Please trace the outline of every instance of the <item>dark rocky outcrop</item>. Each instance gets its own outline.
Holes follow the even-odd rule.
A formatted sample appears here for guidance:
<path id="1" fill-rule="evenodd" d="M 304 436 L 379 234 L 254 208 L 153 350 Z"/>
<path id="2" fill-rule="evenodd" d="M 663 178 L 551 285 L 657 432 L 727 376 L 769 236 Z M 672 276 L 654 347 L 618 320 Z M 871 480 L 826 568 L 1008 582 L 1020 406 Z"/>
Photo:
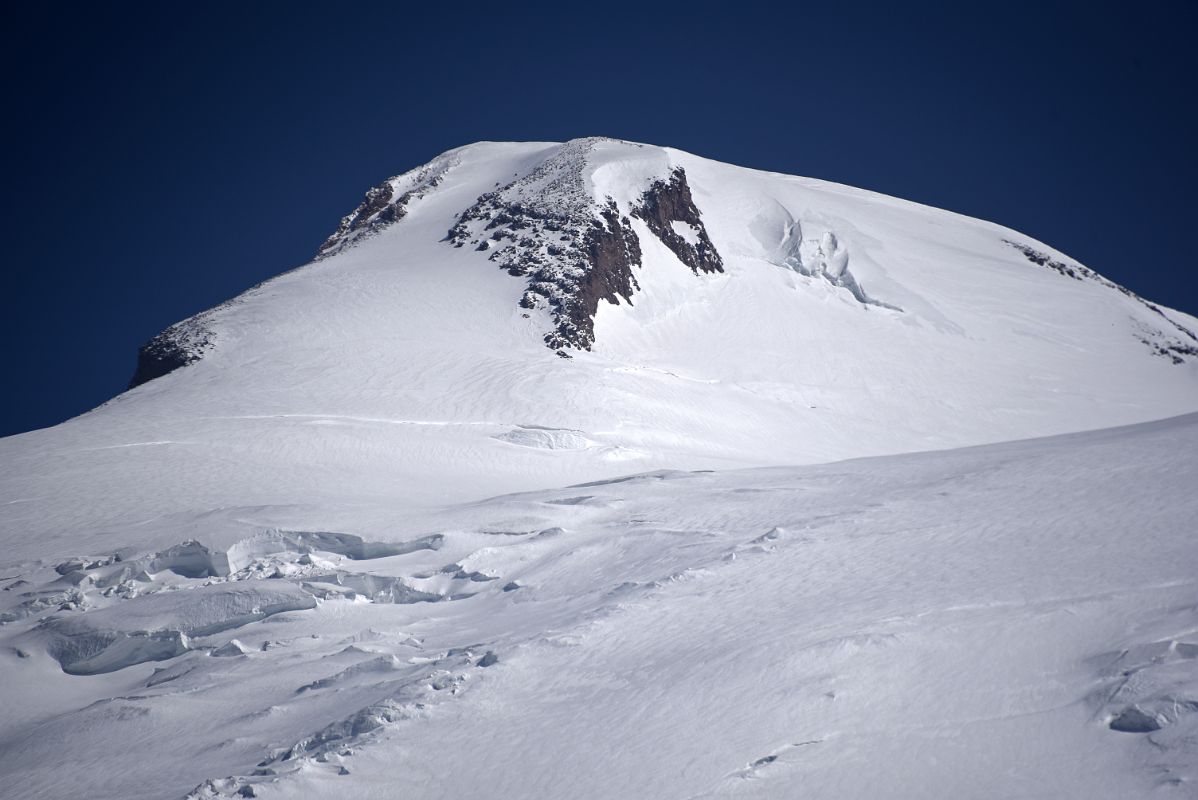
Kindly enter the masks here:
<path id="1" fill-rule="evenodd" d="M 588 349 L 594 338 L 593 323 L 600 299 L 616 305 L 622 298 L 631 305 L 632 294 L 639 288 L 632 269 L 641 265 L 641 246 L 626 217 L 621 217 L 613 201 L 601 213 L 603 223 L 593 222 L 584 236 L 582 247 L 589 267 L 573 291 L 561 291 L 570 287 L 558 285 L 544 295 L 559 317 L 558 329 L 546 335 L 546 344 L 556 350 L 580 344 Z"/>
<path id="2" fill-rule="evenodd" d="M 135 372 L 127 387 L 132 388 L 168 374 L 197 360 L 199 355 L 186 351 L 175 342 L 163 334 L 160 334 L 139 348 Z"/>
<path id="3" fill-rule="evenodd" d="M 723 272 L 723 260 L 710 241 L 698 210 L 694 204 L 684 170 L 680 167 L 673 170 L 668 180 L 659 180 L 653 183 L 643 196 L 640 203 L 633 211 L 633 216 L 642 219 L 654 234 L 685 264 L 697 274 Z M 695 241 L 689 241 L 675 229 L 674 223 L 679 223 L 690 228 Z"/>
<path id="4" fill-rule="evenodd" d="M 547 308 L 555 327 L 544 335 L 545 343 L 565 358 L 569 348 L 589 349 L 594 340 L 593 319 L 601 299 L 617 304 L 622 297 L 627 303 L 638 286 L 633 269 L 641 264 L 640 246 L 627 216 L 622 216 L 611 198 L 599 206 L 587 192 L 583 176 L 587 155 L 597 139 L 583 139 L 566 143 L 560 150 L 528 174 L 495 191 L 484 194 L 461 215 L 446 237 L 456 248 L 471 245 L 514 276 L 526 277 L 529 283 L 520 303 L 524 309 Z"/>
<path id="5" fill-rule="evenodd" d="M 593 322 L 600 299 L 617 304 L 621 298 L 630 303 L 632 294 L 639 288 L 632 268 L 641 266 L 641 248 L 628 218 L 620 214 L 613 200 L 595 214 L 588 209 L 586 214 L 574 214 L 571 209 L 553 210 L 522 202 L 505 204 L 498 193 L 489 193 L 463 215 L 448 236 L 458 248 L 468 243 L 483 251 L 491 251 L 489 257 L 514 276 L 528 277 L 528 287 L 519 305 L 527 309 L 548 307 L 556 323 L 555 329 L 544 336 L 547 346 L 556 350 L 573 347 L 588 349 L 594 341 Z M 482 237 L 476 233 L 477 223 L 482 223 Z"/>
<path id="6" fill-rule="evenodd" d="M 400 221 L 405 217 L 412 202 L 420 198 L 442 183 L 445 175 L 457 162 L 451 156 L 442 156 L 427 165 L 392 178 L 367 192 L 361 204 L 352 212 L 341 220 L 338 228 L 319 248 L 316 259 L 322 259 L 342 251 L 364 239 L 377 234 L 385 228 Z"/>
<path id="7" fill-rule="evenodd" d="M 402 219 L 406 212 L 406 203 L 410 198 L 410 192 L 395 199 L 395 186 L 389 181 L 369 190 L 361 204 L 349 215 L 343 218 L 338 228 L 319 248 L 316 257 L 320 259 L 339 251 L 360 238 L 375 233 L 380 229 Z"/>
<path id="8" fill-rule="evenodd" d="M 1051 269 L 1062 275 L 1079 281 L 1088 278 L 1093 278 L 1096 274 L 1081 265 L 1073 266 L 1056 259 L 1029 246 L 1015 242 L 1007 240 L 1006 243 L 1020 252 L 1031 262 Z M 1123 292 L 1130 294 L 1127 290 Z"/>
<path id="9" fill-rule="evenodd" d="M 206 350 L 213 346 L 215 337 L 208 321 L 215 312 L 233 300 L 177 323 L 164 330 L 139 348 L 136 368 L 127 388 L 131 389 L 198 361 Z"/>
<path id="10" fill-rule="evenodd" d="M 461 215 L 446 237 L 456 247 L 472 246 L 514 276 L 528 278 L 528 285 L 520 304 L 526 309 L 548 309 L 555 327 L 544 335 L 545 344 L 565 358 L 569 349 L 590 349 L 594 342 L 594 320 L 600 301 L 633 303 L 633 295 L 640 289 L 635 271 L 642 263 L 642 248 L 628 215 L 622 214 L 616 201 L 610 197 L 598 200 L 589 195 L 584 178 L 588 152 L 599 139 L 583 139 L 566 143 L 560 150 L 527 175 L 483 196 Z M 630 214 L 643 220 L 653 233 L 695 273 L 723 272 L 722 260 L 708 238 L 682 169 L 675 169 L 668 177 L 652 182 L 633 206 Z M 674 222 L 688 226 L 690 241 L 674 229 Z"/>

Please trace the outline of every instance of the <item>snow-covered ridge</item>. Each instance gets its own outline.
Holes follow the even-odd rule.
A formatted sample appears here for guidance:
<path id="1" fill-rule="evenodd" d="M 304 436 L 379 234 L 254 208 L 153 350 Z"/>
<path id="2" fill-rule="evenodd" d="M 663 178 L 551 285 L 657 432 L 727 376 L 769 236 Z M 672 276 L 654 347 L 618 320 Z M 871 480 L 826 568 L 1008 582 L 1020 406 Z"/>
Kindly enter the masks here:
<path id="1" fill-rule="evenodd" d="M 1061 275 L 1080 281 L 1089 280 L 1127 296 L 1164 320 L 1173 330 L 1163 329 L 1157 326 L 1141 324 L 1136 337 L 1156 355 L 1169 359 L 1174 364 L 1184 364 L 1187 358 L 1198 358 L 1198 336 L 1193 331 L 1174 319 L 1157 305 L 1148 301 L 1126 288 L 1077 263 L 1070 264 L 1038 250 L 1032 246 L 1014 241 L 1006 242 L 1020 252 L 1031 262 L 1051 269 Z"/>
<path id="2" fill-rule="evenodd" d="M 676 151 L 591 136 L 553 147 L 479 195 L 455 185 L 452 219 L 445 242 L 460 248 L 466 245 L 527 284 L 519 304 L 527 312 L 546 312 L 551 328 L 541 334 L 549 348 L 564 356 L 577 349 L 592 349 L 596 339 L 595 320 L 602 304 L 632 304 L 639 290 L 646 237 L 652 237 L 697 275 L 723 273 L 725 258 L 709 234 L 702 209 L 696 204 L 686 167 L 718 166 L 716 182 L 700 188 L 713 199 L 722 197 L 721 181 L 743 185 L 746 179 L 756 185 L 755 195 L 731 206 L 715 201 L 721 225 L 738 224 L 752 236 L 747 251 L 743 234 L 720 246 L 840 287 L 860 305 L 916 313 L 930 311 L 922 301 L 904 305 L 902 295 L 890 298 L 890 267 L 864 253 L 854 219 L 832 219 L 820 206 L 798 207 L 783 199 L 797 179 L 716 165 Z M 438 190 L 466 160 L 477 162 L 481 144 L 454 149 L 373 189 L 319 249 L 318 262 L 343 254 L 406 220 L 415 204 Z M 1159 308 L 1079 264 L 1048 256 L 1041 245 L 1011 232 L 999 237 L 1035 264 L 1121 292 L 1157 316 L 1136 320 L 1131 336 L 1176 365 L 1194 356 L 1196 340 L 1191 330 Z M 173 325 L 142 346 L 132 387 L 196 362 L 218 344 L 222 306 Z M 880 196 L 856 192 L 861 210 L 867 213 Z M 828 185 L 836 202 L 855 191 Z M 478 168 L 471 165 L 458 181 L 469 186 Z M 755 205 L 766 212 L 745 215 Z M 977 223 L 959 218 L 962 227 Z M 922 207 L 908 205 L 917 215 Z"/>

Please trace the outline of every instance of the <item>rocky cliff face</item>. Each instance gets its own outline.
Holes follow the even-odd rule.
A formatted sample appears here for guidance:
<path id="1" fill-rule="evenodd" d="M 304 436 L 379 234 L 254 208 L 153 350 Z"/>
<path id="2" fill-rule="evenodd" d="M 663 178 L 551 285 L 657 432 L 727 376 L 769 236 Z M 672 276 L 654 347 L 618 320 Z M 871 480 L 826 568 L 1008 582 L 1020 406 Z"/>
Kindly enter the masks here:
<path id="1" fill-rule="evenodd" d="M 462 214 L 447 236 L 456 247 L 472 246 L 513 275 L 527 277 L 529 286 L 520 304 L 526 308 L 548 308 L 555 327 L 545 335 L 546 344 L 564 357 L 570 348 L 589 349 L 594 341 L 594 319 L 600 299 L 617 305 L 622 300 L 630 304 L 638 287 L 635 270 L 641 266 L 641 244 L 629 217 L 639 218 L 695 274 L 723 271 L 723 262 L 709 238 L 681 167 L 649 183 L 624 214 L 615 198 L 593 196 L 584 181 L 588 155 L 596 139 L 568 142 L 558 153 L 528 175 L 483 196 Z"/>
<path id="2" fill-rule="evenodd" d="M 640 247 L 627 216 L 621 214 L 614 200 L 599 203 L 588 193 L 584 179 L 587 155 L 593 139 L 567 143 L 557 153 L 527 175 L 482 196 L 461 215 L 446 237 L 456 247 L 471 246 L 513 275 L 527 278 L 528 285 L 520 304 L 526 308 L 548 308 L 556 327 L 545 335 L 547 345 L 565 355 L 565 347 L 589 348 L 593 341 L 593 318 L 600 298 L 618 304 L 620 297 L 629 302 L 637 286 L 633 269 L 641 264 Z"/>
<path id="3" fill-rule="evenodd" d="M 674 169 L 667 178 L 656 180 L 645 192 L 639 204 L 632 212 L 634 216 L 644 220 L 651 231 L 685 264 L 696 274 L 723 272 L 723 261 L 709 238 L 698 209 L 694 204 L 684 170 L 680 167 Z"/>

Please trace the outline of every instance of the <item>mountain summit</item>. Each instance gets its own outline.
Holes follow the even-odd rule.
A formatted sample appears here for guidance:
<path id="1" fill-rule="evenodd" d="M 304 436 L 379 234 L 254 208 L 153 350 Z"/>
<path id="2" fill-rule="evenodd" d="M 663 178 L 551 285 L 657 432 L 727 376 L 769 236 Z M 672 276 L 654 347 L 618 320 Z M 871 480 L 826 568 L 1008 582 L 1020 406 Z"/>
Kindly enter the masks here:
<path id="1" fill-rule="evenodd" d="M 1043 243 L 999 226 L 845 186 L 719 164 L 677 150 L 600 138 L 557 143 L 480 143 L 459 148 L 373 188 L 322 246 L 315 260 L 166 330 L 142 348 L 132 391 L 99 413 L 116 415 L 181 403 L 201 413 L 248 419 L 269 407 L 272 419 L 387 420 L 389 437 L 426 439 L 434 422 L 441 434 L 421 449 L 429 463 L 466 459 L 495 490 L 520 487 L 511 475 L 584 478 L 640 467 L 792 463 L 998 441 L 1154 419 L 1198 408 L 1198 320 L 1139 298 Z"/>

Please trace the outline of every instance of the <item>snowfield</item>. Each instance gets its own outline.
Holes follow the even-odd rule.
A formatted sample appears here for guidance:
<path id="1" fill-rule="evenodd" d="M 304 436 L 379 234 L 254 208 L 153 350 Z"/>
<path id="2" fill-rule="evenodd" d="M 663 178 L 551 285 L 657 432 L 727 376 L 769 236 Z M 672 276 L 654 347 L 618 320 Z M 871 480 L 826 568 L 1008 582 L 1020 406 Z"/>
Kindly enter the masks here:
<path id="1" fill-rule="evenodd" d="M 265 552 L 227 576 L 185 577 L 169 568 L 111 584 L 111 565 L 27 566 L 5 579 L 4 605 L 75 592 L 81 609 L 38 624 L 29 615 L 2 628 L 5 715 L 0 771 L 21 797 L 213 797 L 251 790 L 260 797 L 458 797 L 483 791 L 502 797 L 880 796 L 1092 797 L 1192 796 L 1198 769 L 1198 462 L 1198 414 L 1157 423 L 1002 445 L 802 467 L 713 472 L 664 471 L 465 504 L 415 519 L 394 508 L 389 537 L 400 554 L 360 558 L 320 548 L 327 536 Z M 113 632 L 128 638 L 84 662 L 64 660 L 62 646 L 43 648 L 46 635 L 81 646 Z M 171 650 L 129 649 L 135 634 L 176 633 Z"/>
<path id="2" fill-rule="evenodd" d="M 0 796 L 17 798 L 412 797 L 610 798 L 817 797 L 1117 798 L 1198 796 L 1198 319 L 1142 300 L 1045 245 L 999 226 L 838 185 L 729 167 L 670 149 L 593 138 L 560 145 L 484 143 L 457 149 L 372 191 L 312 262 L 163 333 L 142 361 L 162 373 L 79 419 L 0 442 Z"/>

